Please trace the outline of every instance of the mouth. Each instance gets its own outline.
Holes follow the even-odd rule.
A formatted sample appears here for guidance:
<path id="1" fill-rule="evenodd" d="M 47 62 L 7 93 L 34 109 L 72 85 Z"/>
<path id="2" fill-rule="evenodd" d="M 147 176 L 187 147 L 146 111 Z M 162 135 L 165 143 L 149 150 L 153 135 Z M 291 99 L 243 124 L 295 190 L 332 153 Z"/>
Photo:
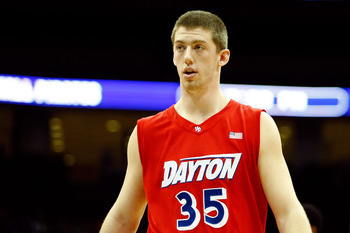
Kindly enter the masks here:
<path id="1" fill-rule="evenodd" d="M 197 71 L 195 69 L 188 67 L 186 68 L 185 68 L 183 72 L 185 80 L 186 79 L 190 79 L 194 77 L 197 73 Z"/>

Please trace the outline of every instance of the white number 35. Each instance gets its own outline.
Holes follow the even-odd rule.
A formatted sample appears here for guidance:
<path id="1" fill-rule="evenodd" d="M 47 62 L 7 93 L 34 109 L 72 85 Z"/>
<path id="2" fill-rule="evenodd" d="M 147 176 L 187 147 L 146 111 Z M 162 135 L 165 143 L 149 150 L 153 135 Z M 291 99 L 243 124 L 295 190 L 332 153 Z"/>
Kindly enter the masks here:
<path id="1" fill-rule="evenodd" d="M 213 189 L 203 189 L 204 219 L 204 223 L 214 228 L 218 228 L 223 227 L 227 223 L 229 214 L 227 206 L 218 200 L 228 199 L 227 198 L 226 188 L 217 188 Z M 192 230 L 199 224 L 201 216 L 199 211 L 197 208 L 197 201 L 195 197 L 190 193 L 186 191 L 182 191 L 175 196 L 182 205 L 181 210 L 181 214 L 188 217 L 185 219 L 177 219 L 177 229 L 180 231 Z M 212 211 L 216 211 L 216 216 L 209 215 Z"/>

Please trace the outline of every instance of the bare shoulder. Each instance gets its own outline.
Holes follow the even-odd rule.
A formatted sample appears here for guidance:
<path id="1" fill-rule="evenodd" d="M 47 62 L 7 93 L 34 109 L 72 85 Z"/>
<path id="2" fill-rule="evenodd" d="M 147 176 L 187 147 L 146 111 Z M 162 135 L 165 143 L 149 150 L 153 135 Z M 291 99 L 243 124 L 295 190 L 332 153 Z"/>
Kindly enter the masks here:
<path id="1" fill-rule="evenodd" d="M 126 178 L 130 178 L 128 177 L 131 176 L 133 180 L 138 179 L 142 180 L 142 166 L 140 157 L 138 141 L 137 127 L 136 125 L 129 139 L 127 151 L 127 155 L 128 163 L 127 169 Z"/>
<path id="2" fill-rule="evenodd" d="M 260 126 L 262 130 L 273 130 L 277 129 L 277 128 L 276 124 L 274 120 L 270 115 L 263 111 L 264 112 L 261 112 L 260 122 L 261 126 Z"/>
<path id="3" fill-rule="evenodd" d="M 139 157 L 138 142 L 137 127 L 136 125 L 133 131 L 130 136 L 128 144 L 128 159 L 133 159 L 133 156 L 134 157 Z M 138 158 L 134 158 L 135 159 L 137 159 Z"/>
<path id="4" fill-rule="evenodd" d="M 274 152 L 278 154 L 282 154 L 281 141 L 279 132 L 276 124 L 273 118 L 265 112 L 261 112 L 260 125 L 260 155 L 266 154 L 267 151 L 271 152 L 269 153 Z"/>

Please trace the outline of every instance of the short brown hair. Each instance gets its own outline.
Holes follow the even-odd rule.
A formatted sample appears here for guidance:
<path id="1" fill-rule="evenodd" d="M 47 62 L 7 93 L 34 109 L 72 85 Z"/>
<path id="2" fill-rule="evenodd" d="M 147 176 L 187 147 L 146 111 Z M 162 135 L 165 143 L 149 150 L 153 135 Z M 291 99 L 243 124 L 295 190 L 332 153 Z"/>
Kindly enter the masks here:
<path id="1" fill-rule="evenodd" d="M 222 20 L 216 15 L 212 13 L 205 11 L 195 10 L 197 11 L 189 11 L 179 17 L 174 26 L 171 36 L 172 43 L 174 44 L 174 40 L 175 34 L 177 29 L 182 26 L 188 29 L 195 28 L 199 27 L 209 31 L 212 33 L 212 39 L 216 46 L 218 52 L 224 49 L 228 49 L 228 36 L 226 27 Z"/>

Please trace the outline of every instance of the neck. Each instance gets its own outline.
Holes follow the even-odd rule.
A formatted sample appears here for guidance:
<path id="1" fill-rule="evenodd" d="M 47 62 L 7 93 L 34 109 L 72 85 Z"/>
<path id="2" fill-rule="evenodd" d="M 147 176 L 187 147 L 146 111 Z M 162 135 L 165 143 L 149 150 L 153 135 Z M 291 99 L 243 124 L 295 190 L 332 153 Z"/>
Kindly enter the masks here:
<path id="1" fill-rule="evenodd" d="M 183 87 L 182 90 L 182 96 L 180 100 L 176 103 L 175 108 L 178 114 L 179 114 L 186 119 L 196 124 L 201 124 L 206 120 L 220 111 L 228 104 L 229 100 L 222 92 L 219 85 L 216 88 L 210 87 L 210 91 L 208 90 L 204 91 L 204 93 L 186 91 Z"/>

